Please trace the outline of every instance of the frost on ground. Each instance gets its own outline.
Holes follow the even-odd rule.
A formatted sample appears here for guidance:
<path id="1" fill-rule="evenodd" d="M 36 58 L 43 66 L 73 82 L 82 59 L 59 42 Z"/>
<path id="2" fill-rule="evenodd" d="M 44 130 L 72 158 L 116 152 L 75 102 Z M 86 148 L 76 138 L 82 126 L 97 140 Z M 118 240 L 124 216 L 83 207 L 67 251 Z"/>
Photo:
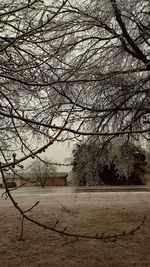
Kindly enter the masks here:
<path id="1" fill-rule="evenodd" d="M 1 198 L 0 203 L 0 234 L 1 238 L 0 247 L 0 266 L 5 267 L 9 266 L 13 267 L 18 266 L 24 267 L 50 266 L 66 267 L 85 266 L 94 267 L 101 266 L 105 267 L 124 266 L 150 266 L 150 192 L 137 193 L 129 192 L 121 192 L 119 193 L 92 193 L 56 195 L 42 196 L 35 195 L 33 196 L 16 196 L 17 202 L 22 205 L 25 209 L 31 207 L 37 200 L 41 200 L 39 204 L 29 215 L 49 225 L 53 225 L 58 220 L 57 228 L 62 228 L 67 227 L 69 232 L 80 233 L 87 233 L 89 234 L 106 232 L 111 234 L 136 227 L 146 214 L 147 219 L 141 230 L 129 238 L 122 239 L 114 243 L 110 243 L 101 241 L 87 240 L 82 240 L 76 241 L 59 236 L 51 232 L 39 228 L 25 221 L 24 237 L 25 241 L 18 241 L 20 230 L 20 225 L 19 216 L 17 212 L 13 207 L 9 200 Z"/>

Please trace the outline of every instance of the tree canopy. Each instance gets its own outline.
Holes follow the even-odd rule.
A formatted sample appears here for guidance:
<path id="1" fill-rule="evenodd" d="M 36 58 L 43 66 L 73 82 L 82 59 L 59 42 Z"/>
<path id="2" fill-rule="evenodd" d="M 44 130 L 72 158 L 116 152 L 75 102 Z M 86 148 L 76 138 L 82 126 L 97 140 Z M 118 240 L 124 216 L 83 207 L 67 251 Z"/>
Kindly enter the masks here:
<path id="1" fill-rule="evenodd" d="M 119 0 L 95 1 L 53 1 L 47 4 L 42 1 L 9 1 L 1 1 L 0 8 L 1 29 L 0 34 L 0 48 L 1 64 L 0 79 L 1 83 L 0 98 L 1 103 L 0 108 L 1 123 L 0 128 L 2 167 L 12 167 L 14 163 L 11 153 L 16 152 L 15 165 L 43 151 L 56 140 L 62 141 L 82 135 L 92 135 L 109 137 L 123 134 L 130 139 L 149 140 L 149 115 L 150 111 L 149 104 L 150 100 L 149 87 L 150 56 L 149 1 L 123 1 Z M 34 145 L 35 138 L 40 138 L 41 142 L 38 142 L 38 147 Z"/>
<path id="2" fill-rule="evenodd" d="M 138 185 L 144 184 L 145 180 L 141 178 L 146 172 L 146 165 L 148 164 L 146 158 L 146 151 L 137 146 L 132 143 L 125 143 L 124 138 L 116 137 L 111 141 L 106 144 L 104 144 L 96 139 L 92 139 L 87 141 L 83 143 L 77 144 L 73 152 L 73 173 L 74 181 L 76 185 L 132 185 Z"/>

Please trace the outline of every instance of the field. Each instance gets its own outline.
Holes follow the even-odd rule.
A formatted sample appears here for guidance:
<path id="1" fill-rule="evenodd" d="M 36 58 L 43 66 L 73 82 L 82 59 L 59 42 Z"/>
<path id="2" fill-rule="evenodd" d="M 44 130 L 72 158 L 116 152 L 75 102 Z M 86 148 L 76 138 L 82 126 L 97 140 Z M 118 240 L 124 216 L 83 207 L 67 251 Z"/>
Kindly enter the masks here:
<path id="1" fill-rule="evenodd" d="M 14 208 L 9 200 L 1 198 L 0 203 L 0 266 L 5 267 L 12 266 L 31 267 L 46 266 L 69 267 L 84 266 L 88 267 L 99 266 L 106 267 L 141 266 L 150 266 L 150 192 L 118 192 L 116 193 L 109 193 L 55 194 L 39 196 L 38 195 L 30 196 L 16 196 L 15 199 L 25 209 L 29 208 L 38 200 L 40 200 L 39 205 L 30 212 L 30 216 L 39 220 L 49 225 L 55 224 L 56 220 L 60 220 L 56 228 L 63 229 L 66 225 L 69 232 L 94 234 L 103 232 L 113 234 L 136 227 L 142 220 L 146 214 L 147 220 L 141 229 L 134 235 L 117 241 L 113 243 L 100 241 L 88 240 L 81 240 L 67 239 L 47 230 L 44 230 L 25 220 L 24 229 L 24 241 L 19 241 L 20 227 L 20 217 L 18 213 Z"/>

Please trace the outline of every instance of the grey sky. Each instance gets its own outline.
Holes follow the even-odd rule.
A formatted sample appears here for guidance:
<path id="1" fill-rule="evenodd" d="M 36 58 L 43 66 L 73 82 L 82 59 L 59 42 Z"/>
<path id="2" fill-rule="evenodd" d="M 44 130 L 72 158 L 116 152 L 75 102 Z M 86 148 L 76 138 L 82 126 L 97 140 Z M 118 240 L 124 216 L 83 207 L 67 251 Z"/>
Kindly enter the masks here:
<path id="1" fill-rule="evenodd" d="M 56 141 L 55 143 L 48 148 L 45 152 L 38 155 L 40 157 L 43 159 L 47 158 L 46 159 L 51 161 L 52 162 L 60 163 L 64 164 L 68 164 L 69 163 L 69 159 L 71 159 L 72 154 L 72 150 L 75 143 L 73 142 L 63 142 L 61 143 Z M 57 166 L 57 171 L 67 171 L 67 172 L 71 171 L 71 166 Z M 23 164 L 25 168 L 32 164 L 33 160 L 31 158 L 23 162 Z"/>

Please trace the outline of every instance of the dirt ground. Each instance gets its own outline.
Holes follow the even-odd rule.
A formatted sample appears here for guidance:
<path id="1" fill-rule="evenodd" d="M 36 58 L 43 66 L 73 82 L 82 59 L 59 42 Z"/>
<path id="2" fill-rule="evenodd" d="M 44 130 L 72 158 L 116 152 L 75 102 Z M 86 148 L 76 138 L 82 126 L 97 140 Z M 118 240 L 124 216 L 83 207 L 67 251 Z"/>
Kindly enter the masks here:
<path id="1" fill-rule="evenodd" d="M 148 217 L 142 229 L 133 236 L 119 240 L 114 243 L 90 240 L 83 240 L 67 243 L 69 241 L 73 241 L 73 239 L 67 239 L 47 230 L 43 230 L 29 222 L 25 221 L 24 232 L 24 241 L 18 241 L 20 230 L 20 217 L 17 211 L 15 210 L 10 201 L 3 198 L 0 199 L 0 267 L 16 266 L 27 267 L 53 266 L 62 267 L 71 267 L 82 266 L 91 267 L 96 266 L 109 267 L 140 266 L 138 267 L 150 266 L 150 192 L 141 192 L 137 193 L 133 192 L 122 192 L 118 193 L 85 193 L 79 194 L 75 193 L 62 195 L 36 196 L 17 196 L 16 201 L 25 209 L 30 208 L 37 200 L 41 200 L 39 204 L 29 215 L 49 225 L 53 225 L 58 219 L 59 221 L 57 228 L 62 229 L 67 225 L 68 232 L 93 234 L 105 232 L 106 233 L 116 233 L 136 227 L 142 220 L 145 215 Z"/>

